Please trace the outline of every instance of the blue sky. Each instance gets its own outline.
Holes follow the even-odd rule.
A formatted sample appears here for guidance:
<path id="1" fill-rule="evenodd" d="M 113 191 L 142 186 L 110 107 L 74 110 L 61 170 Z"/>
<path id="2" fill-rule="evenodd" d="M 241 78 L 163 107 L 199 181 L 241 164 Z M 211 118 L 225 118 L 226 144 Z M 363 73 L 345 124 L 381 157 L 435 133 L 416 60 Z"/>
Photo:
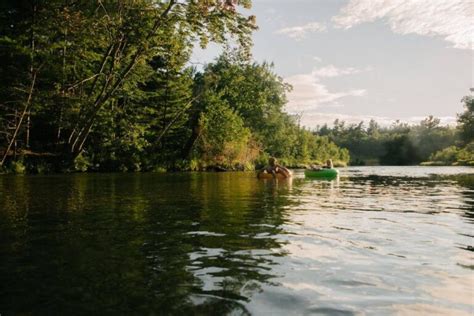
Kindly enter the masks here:
<path id="1" fill-rule="evenodd" d="M 463 110 L 460 100 L 474 85 L 473 73 L 474 1 L 468 0 L 254 0 L 252 9 L 243 13 L 256 15 L 259 28 L 254 34 L 253 56 L 258 61 L 269 61 L 275 63 L 275 71 L 294 87 L 288 97 L 289 101 L 286 108 L 289 113 L 300 114 L 304 125 L 311 127 L 324 123 L 331 123 L 336 117 L 351 122 L 375 118 L 384 125 L 396 120 L 416 122 L 429 115 L 440 117 L 444 123 L 453 123 L 457 114 Z M 203 51 L 197 49 L 193 57 L 193 62 L 210 62 L 219 52 L 219 48 L 212 46 Z"/>

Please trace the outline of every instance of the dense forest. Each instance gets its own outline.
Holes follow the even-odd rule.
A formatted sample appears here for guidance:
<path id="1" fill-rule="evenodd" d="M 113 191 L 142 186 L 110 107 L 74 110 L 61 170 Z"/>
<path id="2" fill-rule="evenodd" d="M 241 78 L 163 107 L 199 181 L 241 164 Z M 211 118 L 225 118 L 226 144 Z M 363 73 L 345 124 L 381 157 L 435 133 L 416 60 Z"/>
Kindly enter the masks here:
<path id="1" fill-rule="evenodd" d="M 399 123 L 384 129 L 374 121 L 351 126 L 337 120 L 333 127 L 323 126 L 314 132 L 299 125 L 298 118 L 285 112 L 286 95 L 292 88 L 274 71 L 272 63 L 256 63 L 251 58 L 252 32 L 257 29 L 256 18 L 242 13 L 252 5 L 250 0 L 213 0 L 209 1 L 181 0 L 114 0 L 110 1 L 36 0 L 6 0 L 1 3 L 0 19 L 0 172 L 33 173 L 87 171 L 243 170 L 248 170 L 263 165 L 271 155 L 279 158 L 282 163 L 293 167 L 322 162 L 330 158 L 338 165 L 355 164 L 390 164 L 405 165 L 431 161 L 436 164 L 471 164 L 473 160 L 473 99 L 465 97 L 466 112 L 460 115 L 458 128 L 441 126 L 436 118 L 430 117 L 416 126 Z M 198 45 L 204 48 L 212 42 L 223 46 L 225 52 L 210 64 L 196 66 L 191 63 L 192 50 Z"/>
<path id="2" fill-rule="evenodd" d="M 265 162 L 269 156 L 276 156 L 284 163 L 292 165 L 324 161 L 330 157 L 342 165 L 349 161 L 348 151 L 337 146 L 326 137 L 317 135 L 299 126 L 296 119 L 283 111 L 289 86 L 274 72 L 271 64 L 253 62 L 250 55 L 252 31 L 257 28 L 255 17 L 242 14 L 252 1 L 214 0 L 210 1 L 174 0 L 165 1 L 151 0 L 76 1 L 68 0 L 2 0 L 0 17 L 0 170 L 18 172 L 113 171 L 155 171 L 166 170 L 251 169 Z M 205 46 L 211 42 L 223 45 L 225 53 L 213 62 L 202 67 L 193 67 L 190 60 L 195 45 Z"/>
<path id="3" fill-rule="evenodd" d="M 474 165 L 474 97 L 468 95 L 462 99 L 465 108 L 464 112 L 458 115 L 457 127 L 440 125 L 440 119 L 430 116 L 415 125 L 411 125 L 398 121 L 387 127 L 381 127 L 375 120 L 371 120 L 367 125 L 363 122 L 356 124 L 347 124 L 343 121 L 336 120 L 331 128 L 326 124 L 317 128 L 316 135 L 327 137 L 338 145 L 348 149 L 350 153 L 352 165 L 412 165 L 421 163 L 425 165 Z"/>

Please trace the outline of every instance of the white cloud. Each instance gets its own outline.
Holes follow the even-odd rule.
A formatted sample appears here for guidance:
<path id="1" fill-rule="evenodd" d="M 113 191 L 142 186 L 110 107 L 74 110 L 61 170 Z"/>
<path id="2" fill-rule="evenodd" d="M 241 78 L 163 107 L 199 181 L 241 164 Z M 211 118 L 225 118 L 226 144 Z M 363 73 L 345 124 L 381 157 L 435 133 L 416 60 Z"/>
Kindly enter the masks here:
<path id="1" fill-rule="evenodd" d="M 368 92 L 364 89 L 354 89 L 343 91 L 334 92 L 329 90 L 325 83 L 321 82 L 322 78 L 334 77 L 359 73 L 361 70 L 354 68 L 339 68 L 333 65 L 313 69 L 310 73 L 295 75 L 285 78 L 285 81 L 292 85 L 293 89 L 288 95 L 289 101 L 287 105 L 286 110 L 291 113 L 300 113 L 303 111 L 313 110 L 319 107 L 337 107 L 341 106 L 340 99 L 347 97 L 358 97 L 365 96 Z"/>
<path id="2" fill-rule="evenodd" d="M 352 67 L 346 68 L 340 68 L 336 67 L 333 65 L 329 65 L 315 70 L 314 69 L 313 74 L 318 77 L 335 77 L 343 75 L 347 75 L 359 73 L 361 70 Z"/>
<path id="3" fill-rule="evenodd" d="M 304 25 L 298 26 L 289 27 L 280 29 L 281 30 L 276 31 L 276 34 L 282 34 L 287 36 L 296 40 L 301 40 L 305 38 L 308 33 L 317 32 L 322 32 L 327 30 L 327 29 L 326 25 L 316 22 L 312 22 Z"/>
<path id="4" fill-rule="evenodd" d="M 382 19 L 387 21 L 393 32 L 400 34 L 417 34 L 427 36 L 441 36 L 447 41 L 452 43 L 455 48 L 469 49 L 473 49 L 474 33 L 474 24 L 473 20 L 474 10 L 474 2 L 470 0 L 356 0 L 351 0 L 348 4 L 342 8 L 339 14 L 332 19 L 335 23 L 337 27 L 348 29 L 357 25 Z"/>
<path id="5" fill-rule="evenodd" d="M 322 60 L 321 58 L 317 56 L 313 56 L 313 60 L 319 63 L 323 61 Z"/>

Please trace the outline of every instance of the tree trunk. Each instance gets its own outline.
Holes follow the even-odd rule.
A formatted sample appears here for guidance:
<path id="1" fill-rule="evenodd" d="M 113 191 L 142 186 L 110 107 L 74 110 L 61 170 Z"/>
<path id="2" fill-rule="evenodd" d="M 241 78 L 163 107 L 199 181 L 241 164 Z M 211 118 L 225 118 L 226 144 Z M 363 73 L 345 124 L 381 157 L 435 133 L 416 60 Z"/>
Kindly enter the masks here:
<path id="1" fill-rule="evenodd" d="M 3 156 L 1 162 L 0 160 L 0 165 L 1 167 L 4 163 L 8 154 L 12 147 L 12 146 L 16 144 L 16 139 L 24 119 L 29 110 L 31 103 L 33 93 L 36 81 L 36 72 L 34 72 L 33 75 L 29 91 L 28 98 L 27 98 L 25 106 L 16 124 L 15 130 L 9 143 Z"/>
<path id="2" fill-rule="evenodd" d="M 107 75 L 106 81 L 102 87 L 90 109 L 86 111 L 84 118 L 79 120 L 79 125 L 72 131 L 68 141 L 69 147 L 69 152 L 73 158 L 77 157 L 82 151 L 87 140 L 98 113 L 102 106 L 111 99 L 119 88 L 125 81 L 134 68 L 138 63 L 140 59 L 146 52 L 148 48 L 141 45 L 134 54 L 129 62 L 115 81 L 114 79 L 113 68 L 114 62 L 113 60 L 111 69 Z M 163 21 L 177 1 L 175 0 L 170 0 L 166 8 L 155 22 L 145 39 L 146 42 L 155 35 Z M 109 55 L 112 56 L 121 48 L 123 37 L 115 42 L 108 51 L 102 65 L 104 67 Z M 111 50 L 115 51 L 111 54 Z M 100 70 L 102 72 L 103 68 Z"/>
<path id="3" fill-rule="evenodd" d="M 199 119 L 195 119 L 194 121 L 195 121 L 194 125 L 192 129 L 192 132 L 185 146 L 182 151 L 182 159 L 186 159 L 190 156 L 195 144 L 199 138 L 201 134 L 202 130 L 202 128 L 199 123 Z"/>

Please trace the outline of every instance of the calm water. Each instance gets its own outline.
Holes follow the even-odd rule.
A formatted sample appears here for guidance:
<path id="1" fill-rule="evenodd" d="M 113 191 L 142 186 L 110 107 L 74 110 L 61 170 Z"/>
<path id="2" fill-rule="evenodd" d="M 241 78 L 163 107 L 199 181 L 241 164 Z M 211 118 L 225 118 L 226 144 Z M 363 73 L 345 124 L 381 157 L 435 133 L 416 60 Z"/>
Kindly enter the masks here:
<path id="1" fill-rule="evenodd" d="M 222 314 L 243 315 L 408 315 L 421 314 L 472 315 L 474 300 L 474 168 L 369 167 L 344 169 L 338 181 L 305 180 L 301 171 L 291 182 L 256 180 L 253 173 L 147 174 L 117 174 L 38 176 L 0 176 L 0 315 L 98 314 L 160 315 L 165 314 L 196 315 Z"/>

